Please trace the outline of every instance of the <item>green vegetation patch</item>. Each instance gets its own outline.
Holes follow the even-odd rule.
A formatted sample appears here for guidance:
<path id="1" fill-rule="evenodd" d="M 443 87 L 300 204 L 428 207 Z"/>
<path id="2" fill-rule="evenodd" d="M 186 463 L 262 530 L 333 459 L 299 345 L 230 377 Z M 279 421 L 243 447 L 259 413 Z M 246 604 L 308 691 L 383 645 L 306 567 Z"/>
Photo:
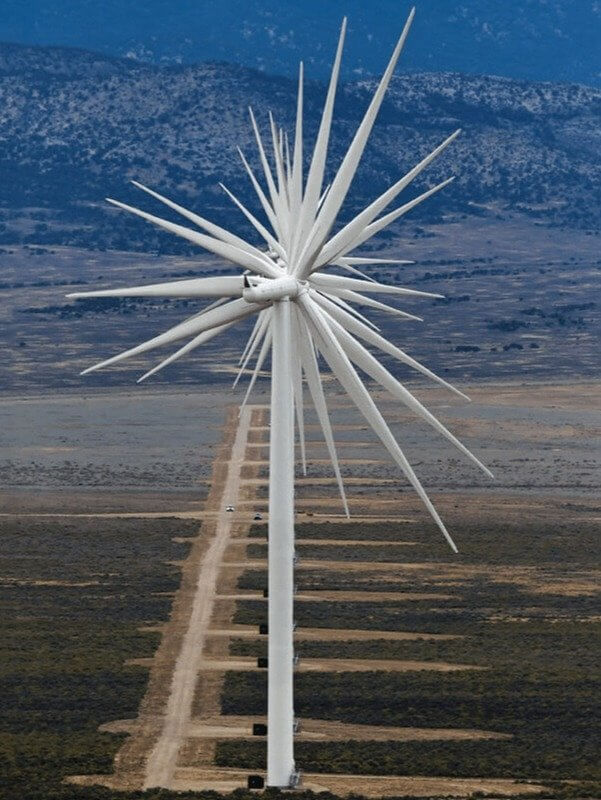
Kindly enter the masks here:
<path id="1" fill-rule="evenodd" d="M 367 540 L 366 543 L 349 546 L 345 545 L 325 545 L 297 544 L 295 549 L 297 554 L 301 559 L 316 560 L 339 560 L 365 562 L 402 562 L 406 560 L 407 551 L 415 548 L 391 543 L 384 546 L 376 545 L 370 545 Z M 267 544 L 251 543 L 247 548 L 247 558 L 252 559 L 262 559 L 267 558 Z M 419 551 L 424 558 L 424 550 L 422 546 Z"/>
<path id="2" fill-rule="evenodd" d="M 391 542 L 410 541 L 427 544 L 427 561 L 435 563 L 469 563 L 537 565 L 547 563 L 590 566 L 595 557 L 601 559 L 601 544 L 598 533 L 598 525 L 589 521 L 579 522 L 575 531 L 573 522 L 558 520 L 551 524 L 543 520 L 529 520 L 527 532 L 519 522 L 485 518 L 482 522 L 460 521 L 454 525 L 454 534 L 461 553 L 457 555 L 452 554 L 435 525 L 425 518 L 408 522 L 388 522 L 366 523 L 362 522 L 326 523 L 303 522 L 295 524 L 295 534 L 297 539 L 341 539 Z M 406 547 L 403 561 L 420 562 L 425 559 L 422 547 Z M 250 537 L 266 538 L 266 524 L 251 526 Z"/>
<path id="3" fill-rule="evenodd" d="M 572 770 L 578 770 L 585 757 L 594 763 L 597 751 L 592 743 L 583 754 L 574 751 L 574 742 L 567 740 L 559 733 L 551 740 L 547 739 L 544 744 L 554 746 L 552 751 L 544 747 L 533 737 L 516 737 L 511 741 L 486 740 L 461 742 L 443 741 L 434 742 L 360 741 L 332 742 L 297 742 L 295 749 L 296 760 L 305 770 L 328 773 L 350 774 L 447 776 L 473 778 L 490 776 L 529 780 L 536 775 L 540 781 L 552 780 Z M 221 766 L 235 765 L 240 768 L 261 769 L 265 764 L 265 744 L 253 741 L 231 740 L 217 745 L 216 763 Z M 592 780 L 601 789 L 599 770 L 592 767 L 579 773 L 582 781 Z M 544 798 L 553 797 L 552 793 L 544 792 Z M 598 798 L 599 794 L 594 793 L 588 796 Z M 572 796 L 583 797 L 581 792 Z M 592 773 L 598 776 L 591 780 Z"/>
<path id="4" fill-rule="evenodd" d="M 309 522 L 295 523 L 295 535 L 297 539 L 336 539 L 363 540 L 367 542 L 375 540 L 383 541 L 388 540 L 392 542 L 409 540 L 415 541 L 417 535 L 420 542 L 424 539 L 423 525 L 418 528 L 414 523 L 397 523 L 383 522 L 376 525 L 350 521 L 342 523 L 333 523 L 323 522 L 317 523 Z M 267 523 L 250 526 L 249 537 L 260 539 L 267 539 Z"/>
<path id="5" fill-rule="evenodd" d="M 297 639 L 294 648 L 301 658 L 334 658 L 381 659 L 467 663 L 491 669 L 514 669 L 517 660 L 523 675 L 560 675 L 570 680 L 601 680 L 601 668 L 599 664 L 599 649 L 601 645 L 601 623 L 586 623 L 572 622 L 552 623 L 544 622 L 484 624 L 474 628 L 471 635 L 443 640 L 420 638 L 413 640 L 374 639 L 361 641 L 320 641 Z M 232 655 L 246 656 L 265 655 L 267 646 L 266 636 L 255 639 L 233 639 L 229 648 Z"/>
<path id="6" fill-rule="evenodd" d="M 346 773 L 451 775 L 459 777 L 518 777 L 530 779 L 578 779 L 601 780 L 601 766 L 596 755 L 601 729 L 597 705 L 598 681 L 585 677 L 568 682 L 556 674 L 519 673 L 501 670 L 482 672 L 437 673 L 425 672 L 393 673 L 298 673 L 295 685 L 295 708 L 298 716 L 366 724 L 405 727 L 481 728 L 511 735 L 512 739 L 465 742 L 339 742 L 299 743 L 298 759 L 303 768 Z M 222 702 L 225 713 L 265 713 L 265 676 L 257 673 L 228 673 Z M 251 755 L 255 766 L 259 764 L 260 750 L 230 743 L 231 749 L 219 746 L 220 759 L 228 753 L 229 765 L 248 766 Z"/>
<path id="7" fill-rule="evenodd" d="M 187 545 L 174 542 L 172 537 L 195 535 L 199 524 L 170 518 L 152 519 L 29 518 L 24 516 L 4 519 L 0 535 L 0 690 L 2 698 L 0 721 L 0 768 L 3 800 L 107 798 L 115 793 L 96 787 L 78 787 L 60 783 L 66 775 L 108 773 L 123 737 L 97 732 L 100 723 L 135 716 L 148 679 L 145 669 L 124 666 L 125 659 L 152 655 L 158 643 L 157 633 L 141 633 L 138 626 L 166 620 L 171 604 L 170 594 L 178 588 L 181 573 L 165 562 L 185 558 Z"/>
<path id="8" fill-rule="evenodd" d="M 297 760 L 302 769 L 338 773 L 450 775 L 460 777 L 507 777 L 558 782 L 546 796 L 600 796 L 601 770 L 597 744 L 601 739 L 601 624 L 598 617 L 599 595 L 571 590 L 567 582 L 591 584 L 591 571 L 601 560 L 601 541 L 596 524 L 533 522 L 527 526 L 499 522 L 455 525 L 463 553 L 454 557 L 426 526 L 400 524 L 298 525 L 297 536 L 304 538 L 362 539 L 367 544 L 352 548 L 319 547 L 323 559 L 374 560 L 373 570 L 356 572 L 312 569 L 298 569 L 295 578 L 299 591 L 390 591 L 439 595 L 438 599 L 421 598 L 379 602 L 301 601 L 294 606 L 298 627 L 324 628 L 323 641 L 296 641 L 296 652 L 303 658 L 390 659 L 467 664 L 486 669 L 449 672 L 434 671 L 342 673 L 298 672 L 295 681 L 295 710 L 299 717 L 398 727 L 485 729 L 509 736 L 501 740 L 385 742 L 297 742 Z M 228 672 L 222 696 L 222 709 L 227 714 L 265 714 L 266 674 Z M 419 570 L 384 570 L 377 565 L 400 550 L 391 537 L 395 529 L 399 540 L 428 541 L 428 564 Z M 264 763 L 264 745 L 259 741 L 227 742 L 218 745 L 217 758 L 222 765 L 258 768 Z M 385 639 L 328 641 L 327 628 L 455 634 L 457 639 Z M 239 601 L 234 621 L 249 624 L 266 621 L 267 604 L 259 599 Z M 264 655 L 266 640 L 232 640 L 231 653 L 241 655 Z M 263 570 L 248 570 L 238 579 L 240 588 L 261 590 L 267 578 Z M 422 546 L 403 548 L 400 563 L 425 562 Z M 554 593 L 536 591 L 545 582 L 556 587 Z M 390 540 L 390 546 L 369 547 L 369 541 Z M 248 545 L 255 558 L 264 544 Z M 467 571 L 444 568 L 463 564 L 471 565 Z M 318 546 L 305 551 L 316 557 Z M 513 582 L 511 567 L 518 569 Z"/>

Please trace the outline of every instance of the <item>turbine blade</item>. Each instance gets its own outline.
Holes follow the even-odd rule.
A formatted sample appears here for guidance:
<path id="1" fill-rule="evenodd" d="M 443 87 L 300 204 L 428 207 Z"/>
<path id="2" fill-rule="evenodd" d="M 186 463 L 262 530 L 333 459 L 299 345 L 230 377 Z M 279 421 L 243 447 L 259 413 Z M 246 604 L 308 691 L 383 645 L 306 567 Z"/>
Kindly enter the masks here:
<path id="1" fill-rule="evenodd" d="M 273 229 L 277 236 L 281 235 L 276 214 L 270 203 L 258 182 L 250 166 L 241 149 L 238 147 L 238 152 L 255 191 L 263 209 Z"/>
<path id="2" fill-rule="evenodd" d="M 228 260 L 263 276 L 276 277 L 282 273 L 274 264 L 269 262 L 265 255 L 258 249 L 246 244 L 244 249 L 187 228 L 147 213 L 123 203 L 107 198 L 108 202 L 162 228 Z"/>
<path id="3" fill-rule="evenodd" d="M 317 210 L 319 210 L 321 207 L 331 187 L 331 184 L 328 184 L 321 195 L 318 202 Z"/>
<path id="4" fill-rule="evenodd" d="M 212 236 L 248 252 L 252 252 L 257 249 L 243 239 L 233 234 L 229 231 L 215 224 L 179 205 L 153 190 L 134 180 L 133 179 L 132 184 L 156 199 L 205 230 Z"/>
<path id="5" fill-rule="evenodd" d="M 303 62 L 300 62 L 299 71 L 296 120 L 292 172 L 290 197 L 291 201 L 291 213 L 294 220 L 298 219 L 299 214 L 302 201 L 303 185 L 303 121 L 304 69 Z"/>
<path id="6" fill-rule="evenodd" d="M 243 400 L 240 407 L 243 408 L 246 404 L 249 398 L 263 364 L 271 346 L 272 340 L 272 333 L 271 318 L 270 320 L 270 324 L 264 339 L 255 367 L 252 377 Z"/>
<path id="7" fill-rule="evenodd" d="M 374 331 L 337 307 L 331 300 L 323 295 L 311 293 L 311 299 L 320 305 L 349 332 L 355 335 L 424 375 L 428 377 L 469 402 L 470 398 L 459 390 L 414 359 Z"/>
<path id="8" fill-rule="evenodd" d="M 388 64 L 370 104 L 332 183 L 331 189 L 320 211 L 307 241 L 307 246 L 299 260 L 298 275 L 306 275 L 310 271 L 315 254 L 320 250 L 334 222 L 343 203 L 363 153 L 366 144 L 406 39 L 416 10 L 412 9 Z"/>
<path id="9" fill-rule="evenodd" d="M 219 276 L 213 277 L 201 278 L 141 286 L 86 292 L 78 292 L 67 294 L 66 297 L 72 299 L 79 299 L 103 297 L 173 297 L 178 298 L 195 297 L 242 297 L 243 286 L 244 282 L 243 276 Z"/>
<path id="10" fill-rule="evenodd" d="M 345 263 L 352 264 L 395 264 L 408 265 L 416 263 L 411 260 L 406 260 L 382 258 L 368 257 L 346 256 L 342 259 Z"/>
<path id="11" fill-rule="evenodd" d="M 298 302 L 303 311 L 316 338 L 318 346 L 336 377 L 400 468 L 423 502 L 453 551 L 458 549 L 404 454 L 356 372 L 337 339 L 329 327 L 326 319 L 320 309 L 304 294 L 299 296 Z"/>
<path id="12" fill-rule="evenodd" d="M 407 203 L 368 225 L 361 233 L 357 235 L 342 253 L 343 256 L 345 253 L 358 247 L 366 241 L 420 204 L 436 193 L 440 191 L 456 179 L 452 177 L 433 187 Z"/>
<path id="13" fill-rule="evenodd" d="M 283 138 L 284 150 L 284 157 L 286 169 L 286 177 L 287 193 L 290 200 L 290 191 L 292 175 L 292 165 L 290 153 L 290 149 L 288 135 L 289 134 L 285 133 Z"/>
<path id="14" fill-rule="evenodd" d="M 158 347 L 178 341 L 189 336 L 194 336 L 213 328 L 237 321 L 261 310 L 263 306 L 256 304 L 250 304 L 242 299 L 238 299 L 210 311 L 193 316 L 173 327 L 167 331 L 139 345 L 95 365 L 83 371 L 82 375 L 87 374 L 123 360 L 149 351 Z"/>
<path id="15" fill-rule="evenodd" d="M 278 225 L 281 225 L 281 207 L 278 193 L 266 155 L 260 133 L 258 127 L 252 108 L 249 107 L 249 112 L 252 125 L 259 152 L 260 159 L 264 174 L 267 184 L 272 207 L 278 220 Z"/>
<path id="16" fill-rule="evenodd" d="M 343 20 L 325 103 L 311 161 L 295 237 L 292 245 L 291 260 L 294 261 L 298 248 L 313 225 L 317 211 L 317 206 L 321 192 L 331 126 L 334 104 L 347 25 L 346 16 Z"/>
<path id="17" fill-rule="evenodd" d="M 271 248 L 279 254 L 283 259 L 287 256 L 280 244 L 262 224 L 238 199 L 222 182 L 219 185 L 232 201 L 242 212 L 257 231 L 264 239 Z"/>
<path id="18" fill-rule="evenodd" d="M 491 471 L 474 455 L 384 367 L 358 342 L 338 323 L 330 317 L 329 320 L 331 329 L 349 358 L 361 369 L 403 403 L 419 417 L 426 422 L 449 441 L 490 478 L 494 477 Z"/>
<path id="19" fill-rule="evenodd" d="M 336 450 L 325 397 L 321 380 L 315 349 L 310 332 L 301 312 L 295 303 L 294 308 L 300 325 L 303 330 L 298 340 L 302 364 L 314 407 L 316 411 L 324 437 L 342 501 L 345 514 L 348 519 L 350 515 Z"/>
<path id="20" fill-rule="evenodd" d="M 337 254 L 346 250 L 348 246 L 381 212 L 387 206 L 439 155 L 456 139 L 461 131 L 457 130 L 414 167 L 410 171 L 367 207 L 345 226 L 331 239 L 325 245 L 319 255 L 317 262 L 323 264 L 335 258 Z"/>
<path id="21" fill-rule="evenodd" d="M 242 364 L 253 342 L 257 335 L 258 331 L 260 327 L 265 314 L 266 314 L 266 310 L 262 310 L 258 315 L 250 335 L 247 340 L 246 344 L 238 362 L 238 367 Z"/>
<path id="22" fill-rule="evenodd" d="M 355 290 L 361 292 L 388 294 L 394 294 L 406 296 L 437 298 L 443 297 L 442 295 L 430 293 L 368 281 L 361 280 L 337 275 L 321 273 L 313 273 L 310 277 L 310 283 L 320 290 L 327 291 L 331 289 Z"/>
<path id="23" fill-rule="evenodd" d="M 370 298 L 349 290 L 335 290 L 330 292 L 331 299 L 334 294 L 338 297 L 357 304 L 369 307 L 389 313 L 408 320 L 423 322 L 423 318 L 416 316 Z"/>
<path id="24" fill-rule="evenodd" d="M 136 383 L 141 383 L 162 369 L 193 350 L 211 340 L 224 331 L 233 326 L 236 322 L 232 322 L 204 332 L 195 337 L 185 345 L 176 351 L 153 368 L 141 376 Z"/>
<path id="25" fill-rule="evenodd" d="M 342 292 L 330 292 L 328 295 L 328 299 L 345 310 L 350 314 L 370 327 L 375 331 L 381 331 L 375 324 L 347 302 L 340 296 Z"/>
<path id="26" fill-rule="evenodd" d="M 249 349 L 236 377 L 232 388 L 235 388 L 239 381 L 249 361 L 252 357 L 256 349 L 262 340 L 270 323 L 270 313 L 265 309 L 259 316 L 257 321 L 261 323 L 253 342 Z"/>
<path id="27" fill-rule="evenodd" d="M 207 312 L 224 304 L 224 303 L 229 301 L 229 297 L 221 297 L 204 307 L 200 313 L 199 311 L 199 315 Z"/>
<path id="28" fill-rule="evenodd" d="M 293 391 L 297 425 L 301 456 L 301 460 L 303 475 L 307 476 L 306 450 L 304 417 L 304 411 L 303 382 L 301 360 L 297 347 L 291 349 Z M 293 303 L 291 307 L 291 341 L 299 341 L 302 336 L 302 332 L 298 323 L 297 314 L 297 310 Z"/>
<path id="29" fill-rule="evenodd" d="M 346 260 L 341 258 L 336 261 L 332 262 L 334 265 L 339 267 L 349 273 L 358 276 L 362 279 L 375 283 L 376 281 L 372 278 L 346 262 Z"/>
<path id="30" fill-rule="evenodd" d="M 288 211 L 287 184 L 285 174 L 285 169 L 282 157 L 282 136 L 278 133 L 271 110 L 268 114 L 272 139 L 273 152 L 276 169 L 278 196 L 283 210 Z"/>

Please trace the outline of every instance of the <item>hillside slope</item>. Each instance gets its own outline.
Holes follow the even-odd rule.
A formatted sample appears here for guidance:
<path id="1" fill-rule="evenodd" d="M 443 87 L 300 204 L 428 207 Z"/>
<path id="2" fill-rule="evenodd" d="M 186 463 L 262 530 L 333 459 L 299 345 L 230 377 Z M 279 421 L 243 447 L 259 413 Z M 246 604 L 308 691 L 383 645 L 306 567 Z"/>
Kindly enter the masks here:
<path id="1" fill-rule="evenodd" d="M 238 144 L 256 161 L 246 106 L 253 105 L 266 130 L 266 111 L 272 109 L 280 123 L 291 130 L 296 91 L 295 82 L 227 64 L 209 63 L 186 67 L 147 66 L 79 50 L 1 45 L 0 56 L 0 243 L 26 242 L 72 244 L 88 247 L 182 251 L 180 243 L 109 209 L 101 201 L 107 194 L 149 204 L 126 183 L 134 177 L 217 219 L 236 225 L 240 215 L 229 206 L 217 182 L 223 180 L 244 199 L 250 199 L 249 186 L 235 150 Z M 421 213 L 421 219 L 434 220 L 442 211 L 475 212 L 474 203 L 502 214 L 525 211 L 548 223 L 593 228 L 599 226 L 601 183 L 601 90 L 574 85 L 528 83 L 499 78 L 427 73 L 395 77 L 349 198 L 347 212 L 385 187 L 458 126 L 464 129 L 461 137 L 415 186 L 415 191 L 455 173 L 456 183 Z M 339 92 L 329 165 L 335 169 L 369 100 L 373 81 L 345 84 Z M 320 83 L 307 84 L 306 115 L 309 141 L 315 134 L 325 90 Z"/>

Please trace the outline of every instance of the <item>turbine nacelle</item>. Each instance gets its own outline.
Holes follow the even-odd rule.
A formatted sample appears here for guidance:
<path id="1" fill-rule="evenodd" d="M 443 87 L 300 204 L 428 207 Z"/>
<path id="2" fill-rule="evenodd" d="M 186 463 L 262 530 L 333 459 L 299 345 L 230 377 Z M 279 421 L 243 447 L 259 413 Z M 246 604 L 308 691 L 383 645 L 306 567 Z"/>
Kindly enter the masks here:
<path id="1" fill-rule="evenodd" d="M 246 275 L 244 278 L 243 299 L 249 303 L 260 303 L 273 302 L 287 298 L 294 298 L 298 296 L 303 289 L 302 283 L 295 278 L 288 275 L 272 279 L 262 279 L 254 276 Z"/>

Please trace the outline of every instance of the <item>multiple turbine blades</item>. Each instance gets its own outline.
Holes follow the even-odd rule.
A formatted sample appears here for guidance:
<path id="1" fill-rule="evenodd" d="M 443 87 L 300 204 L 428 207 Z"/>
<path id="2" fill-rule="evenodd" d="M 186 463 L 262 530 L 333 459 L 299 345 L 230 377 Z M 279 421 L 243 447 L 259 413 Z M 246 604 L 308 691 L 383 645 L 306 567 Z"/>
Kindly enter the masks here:
<path id="1" fill-rule="evenodd" d="M 273 340 L 273 302 L 290 302 L 291 379 L 302 458 L 305 466 L 303 378 L 307 385 L 324 436 L 347 516 L 348 509 L 318 364 L 321 357 L 419 495 L 454 552 L 455 544 L 358 374 L 358 368 L 433 427 L 490 477 L 490 472 L 365 348 L 365 343 L 398 360 L 465 398 L 463 394 L 381 336 L 375 327 L 355 306 L 380 310 L 408 320 L 421 319 L 366 295 L 390 294 L 399 297 L 436 297 L 440 296 L 376 282 L 357 268 L 372 263 L 412 263 L 353 254 L 370 238 L 450 183 L 452 177 L 385 213 L 387 209 L 421 172 L 450 145 L 460 131 L 455 132 L 332 236 L 332 232 L 358 166 L 413 19 L 412 10 L 370 104 L 331 184 L 324 189 L 324 176 L 347 20 L 343 21 L 321 121 L 306 176 L 303 167 L 303 65 L 299 72 L 297 112 L 293 143 L 269 114 L 269 146 L 264 140 L 253 112 L 249 110 L 263 176 L 259 179 L 241 150 L 239 154 L 266 220 L 262 222 L 227 187 L 221 187 L 252 226 L 260 245 L 243 239 L 140 184 L 135 184 L 195 227 L 177 224 L 110 199 L 112 204 L 197 245 L 244 270 L 237 275 L 193 279 L 146 286 L 71 294 L 72 298 L 105 297 L 158 297 L 215 298 L 210 306 L 158 336 L 85 370 L 85 374 L 165 345 L 186 340 L 176 351 L 142 376 L 141 381 L 251 315 L 258 315 L 240 362 L 239 377 L 247 372 L 253 357 L 255 365 L 245 402 L 268 356 Z M 325 273 L 332 265 L 351 275 Z"/>

